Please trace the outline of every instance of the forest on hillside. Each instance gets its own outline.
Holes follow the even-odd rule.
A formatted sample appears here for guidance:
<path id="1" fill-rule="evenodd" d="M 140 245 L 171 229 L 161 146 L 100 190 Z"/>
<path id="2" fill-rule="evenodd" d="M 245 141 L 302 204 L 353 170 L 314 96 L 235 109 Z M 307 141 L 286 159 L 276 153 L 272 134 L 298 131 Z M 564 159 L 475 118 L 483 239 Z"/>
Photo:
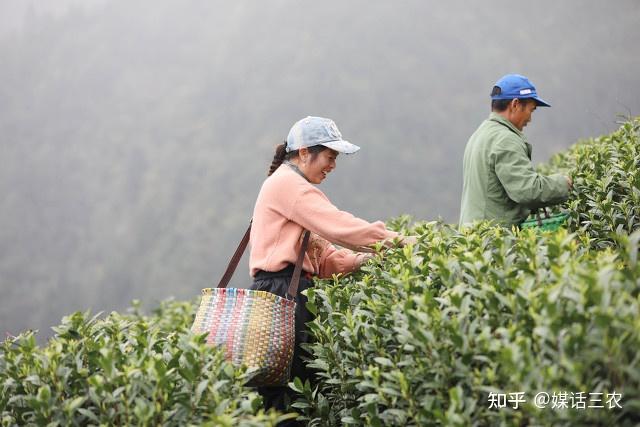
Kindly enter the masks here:
<path id="1" fill-rule="evenodd" d="M 39 330 L 38 340 L 52 335 L 51 327 L 69 312 L 124 310 L 134 298 L 150 306 L 172 295 L 185 301 L 218 279 L 245 227 L 275 147 L 298 118 L 311 114 L 333 117 L 346 138 L 363 147 L 357 155 L 338 159 L 338 168 L 321 188 L 337 206 L 369 220 L 386 220 L 406 213 L 417 219 L 456 222 L 459 208 L 462 150 L 469 135 L 488 114 L 488 93 L 497 78 L 508 71 L 527 74 L 554 107 L 537 111 L 526 132 L 534 147 L 534 161 L 541 162 L 580 139 L 608 133 L 617 128 L 618 114 L 633 115 L 640 111 L 638 32 L 640 16 L 637 2 L 538 2 L 521 9 L 504 0 L 480 3 L 411 1 L 398 4 L 359 1 L 310 3 L 281 0 L 268 3 L 191 0 L 186 2 L 138 0 L 130 1 L 41 3 L 6 0 L 0 3 L 1 23 L 13 16 L 16 24 L 0 31 L 0 232 L 0 334 L 15 334 L 30 328 Z M 240 287 L 249 280 L 246 265 L 240 267 L 235 284 Z"/>

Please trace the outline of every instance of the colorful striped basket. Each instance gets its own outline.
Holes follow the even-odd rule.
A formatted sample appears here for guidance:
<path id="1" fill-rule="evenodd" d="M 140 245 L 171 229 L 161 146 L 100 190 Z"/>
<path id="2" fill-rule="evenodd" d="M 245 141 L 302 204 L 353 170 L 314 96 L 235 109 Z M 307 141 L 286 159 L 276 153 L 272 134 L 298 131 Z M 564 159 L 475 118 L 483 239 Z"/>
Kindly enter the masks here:
<path id="1" fill-rule="evenodd" d="M 224 351 L 227 359 L 233 363 L 255 369 L 255 374 L 248 385 L 285 385 L 289 379 L 295 339 L 295 302 L 267 292 L 232 288 L 207 288 L 202 290 L 202 298 L 191 331 L 198 334 L 208 332 L 207 343 L 221 347 Z"/>
<path id="2" fill-rule="evenodd" d="M 286 298 L 268 292 L 244 289 L 226 288 L 248 244 L 251 227 L 250 225 L 216 288 L 206 288 L 202 290 L 202 298 L 191 331 L 197 334 L 208 333 L 206 343 L 222 348 L 225 353 L 226 359 L 237 365 L 244 365 L 254 372 L 247 384 L 253 386 L 267 386 L 286 385 L 289 380 L 295 341 L 295 299 L 301 274 L 303 261 L 310 235 L 309 231 L 305 232 Z"/>

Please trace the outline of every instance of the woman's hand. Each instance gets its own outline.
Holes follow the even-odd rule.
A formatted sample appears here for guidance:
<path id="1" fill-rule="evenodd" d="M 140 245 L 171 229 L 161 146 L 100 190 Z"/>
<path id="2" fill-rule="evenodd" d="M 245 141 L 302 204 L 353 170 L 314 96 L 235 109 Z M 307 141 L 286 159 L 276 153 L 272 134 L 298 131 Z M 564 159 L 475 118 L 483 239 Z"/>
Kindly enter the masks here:
<path id="1" fill-rule="evenodd" d="M 358 258 L 357 269 L 358 269 L 368 262 L 370 260 L 375 258 L 375 254 L 371 253 L 360 253 L 362 254 L 358 254 Z"/>
<path id="2" fill-rule="evenodd" d="M 386 240 L 384 243 L 384 248 L 389 249 L 399 247 L 403 247 L 410 244 L 415 245 L 418 241 L 417 236 L 413 236 L 398 235 L 394 239 Z"/>
<path id="3" fill-rule="evenodd" d="M 409 235 L 411 236 L 406 236 L 400 235 L 402 236 L 399 236 L 401 240 L 401 246 L 412 245 L 414 245 L 418 243 L 418 238 L 417 236 Z"/>

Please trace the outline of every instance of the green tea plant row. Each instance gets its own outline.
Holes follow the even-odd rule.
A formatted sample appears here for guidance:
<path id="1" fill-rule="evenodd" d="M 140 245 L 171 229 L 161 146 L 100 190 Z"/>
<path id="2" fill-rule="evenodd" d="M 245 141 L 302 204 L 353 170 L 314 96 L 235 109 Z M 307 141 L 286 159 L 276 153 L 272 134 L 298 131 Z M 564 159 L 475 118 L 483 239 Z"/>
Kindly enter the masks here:
<path id="1" fill-rule="evenodd" d="M 205 344 L 203 336 L 194 336 L 188 331 L 194 316 L 193 303 L 166 301 L 149 316 L 142 315 L 137 307 L 132 313 L 124 315 L 113 313 L 102 319 L 78 312 L 63 319 L 63 324 L 55 328 L 56 334 L 44 347 L 37 346 L 33 332 L 26 332 L 16 337 L 5 340 L 0 349 L 0 419 L 2 426 L 26 425 L 71 426 L 104 425 L 155 425 L 270 426 L 283 419 L 281 414 L 263 411 L 261 399 L 255 391 L 244 386 L 246 371 L 227 363 L 221 354 Z"/>
<path id="2" fill-rule="evenodd" d="M 630 234 L 634 231 L 640 229 L 640 117 L 626 122 L 614 133 L 598 138 L 587 140 L 576 144 L 568 150 L 557 154 L 546 164 L 539 167 L 542 172 L 560 172 L 570 174 L 574 182 L 574 189 L 570 198 L 561 208 L 570 215 L 568 227 L 573 231 L 581 231 L 590 237 L 591 245 L 595 250 L 617 244 L 612 235 L 621 233 Z"/>
<path id="3" fill-rule="evenodd" d="M 296 404 L 312 425 L 428 426 L 433 425 L 634 425 L 640 420 L 640 323 L 638 235 L 618 240 L 619 251 L 588 251 L 588 239 L 564 232 L 542 235 L 531 231 L 515 232 L 482 224 L 477 229 L 460 231 L 440 223 L 417 224 L 410 232 L 421 237 L 418 245 L 393 252 L 377 263 L 366 266 L 361 274 L 319 283 L 308 294 L 311 307 L 318 317 L 310 326 L 316 342 L 309 347 L 313 357 L 310 363 L 320 378 L 317 389 L 297 381 L 293 386 L 306 396 Z M 598 409 L 537 408 L 533 398 L 540 392 L 590 397 L 621 395 L 620 407 Z M 490 393 L 512 396 L 522 391 L 525 401 L 515 407 L 492 408 Z"/>

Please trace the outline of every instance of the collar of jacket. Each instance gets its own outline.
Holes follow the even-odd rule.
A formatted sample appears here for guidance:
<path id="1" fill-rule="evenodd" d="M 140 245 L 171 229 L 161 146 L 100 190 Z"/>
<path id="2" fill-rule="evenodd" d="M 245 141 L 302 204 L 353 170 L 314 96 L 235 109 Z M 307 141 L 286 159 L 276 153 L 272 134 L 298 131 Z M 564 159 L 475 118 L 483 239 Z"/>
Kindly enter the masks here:
<path id="1" fill-rule="evenodd" d="M 291 169 L 303 178 L 308 182 L 310 182 L 306 176 L 304 174 L 298 167 L 298 166 L 288 160 L 286 160 L 282 163 L 284 164 L 291 168 Z"/>
<path id="2" fill-rule="evenodd" d="M 531 159 L 532 153 L 532 145 L 528 142 L 526 137 L 523 132 L 519 130 L 508 120 L 499 114 L 494 112 L 491 112 L 488 120 L 497 122 L 503 125 L 515 133 L 522 141 L 524 143 L 527 150 L 528 157 Z"/>
<path id="3" fill-rule="evenodd" d="M 494 112 L 491 112 L 489 117 L 489 121 L 490 120 L 500 123 L 507 127 L 515 133 L 520 137 L 526 140 L 525 135 L 519 130 L 508 120 L 499 114 Z"/>

